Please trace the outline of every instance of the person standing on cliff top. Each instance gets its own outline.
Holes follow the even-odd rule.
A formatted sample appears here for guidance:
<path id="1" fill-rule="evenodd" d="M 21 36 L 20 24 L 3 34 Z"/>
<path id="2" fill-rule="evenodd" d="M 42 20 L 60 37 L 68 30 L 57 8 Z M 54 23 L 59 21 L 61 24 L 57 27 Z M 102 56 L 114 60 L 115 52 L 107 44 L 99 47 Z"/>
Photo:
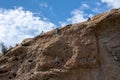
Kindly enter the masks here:
<path id="1" fill-rule="evenodd" d="M 92 18 L 88 17 L 87 21 L 90 21 L 91 19 Z"/>

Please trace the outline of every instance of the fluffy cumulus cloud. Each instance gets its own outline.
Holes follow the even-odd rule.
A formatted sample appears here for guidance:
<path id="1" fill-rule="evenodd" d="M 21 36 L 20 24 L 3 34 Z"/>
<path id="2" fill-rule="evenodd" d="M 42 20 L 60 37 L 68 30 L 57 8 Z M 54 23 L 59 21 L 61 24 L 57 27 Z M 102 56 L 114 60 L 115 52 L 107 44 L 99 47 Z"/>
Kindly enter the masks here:
<path id="1" fill-rule="evenodd" d="M 68 22 L 76 23 L 81 22 L 85 20 L 84 15 L 85 15 L 83 11 L 76 9 L 71 12 L 71 13 L 73 16 L 72 17 L 67 19 Z"/>
<path id="2" fill-rule="evenodd" d="M 120 6 L 120 0 L 101 0 L 101 2 L 106 3 L 107 3 L 108 7 L 115 8 L 119 8 Z"/>
<path id="3" fill-rule="evenodd" d="M 61 26 L 65 26 L 64 25 L 72 23 L 72 24 L 81 22 L 86 20 L 85 16 L 87 15 L 84 13 L 85 12 L 78 9 L 74 9 L 71 13 L 72 16 L 69 18 L 65 20 L 67 21 L 63 22 L 60 22 Z"/>
<path id="4" fill-rule="evenodd" d="M 13 45 L 20 42 L 25 38 L 27 38 L 35 36 L 41 33 L 41 31 L 45 31 L 45 32 L 54 29 L 52 28 L 56 26 L 55 25 L 47 20 L 46 18 L 43 19 L 39 17 L 36 16 L 35 17 L 33 13 L 29 11 L 25 11 L 24 9 L 20 7 L 21 8 L 13 9 L 8 9 L 10 10 L 4 9 L 0 9 L 0 42 L 3 42 L 7 44 L 8 45 Z"/>

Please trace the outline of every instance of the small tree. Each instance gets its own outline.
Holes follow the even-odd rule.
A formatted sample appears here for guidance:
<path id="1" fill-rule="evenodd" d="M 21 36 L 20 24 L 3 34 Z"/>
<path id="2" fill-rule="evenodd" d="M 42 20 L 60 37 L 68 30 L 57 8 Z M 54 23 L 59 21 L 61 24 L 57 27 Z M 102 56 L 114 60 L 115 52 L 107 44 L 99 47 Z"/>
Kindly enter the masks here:
<path id="1" fill-rule="evenodd" d="M 1 44 L 1 51 L 4 56 L 7 52 L 7 47 L 3 44 L 5 43 L 1 43 L 0 46 Z"/>

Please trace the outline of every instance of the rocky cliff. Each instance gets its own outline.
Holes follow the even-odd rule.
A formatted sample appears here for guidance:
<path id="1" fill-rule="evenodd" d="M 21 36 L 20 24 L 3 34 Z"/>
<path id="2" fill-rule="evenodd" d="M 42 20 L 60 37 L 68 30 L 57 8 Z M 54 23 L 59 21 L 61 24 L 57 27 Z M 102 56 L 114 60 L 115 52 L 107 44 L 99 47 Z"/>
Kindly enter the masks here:
<path id="1" fill-rule="evenodd" d="M 0 80 L 120 80 L 120 9 L 113 9 L 113 10 L 94 16 L 91 20 L 76 24 L 71 24 L 59 29 L 56 29 L 43 34 L 37 36 L 31 39 L 31 38 L 23 40 L 23 42 L 19 45 L 13 48 L 9 49 L 6 55 L 1 55 L 0 58 Z M 58 59 L 60 64 L 56 64 L 56 56 Z"/>

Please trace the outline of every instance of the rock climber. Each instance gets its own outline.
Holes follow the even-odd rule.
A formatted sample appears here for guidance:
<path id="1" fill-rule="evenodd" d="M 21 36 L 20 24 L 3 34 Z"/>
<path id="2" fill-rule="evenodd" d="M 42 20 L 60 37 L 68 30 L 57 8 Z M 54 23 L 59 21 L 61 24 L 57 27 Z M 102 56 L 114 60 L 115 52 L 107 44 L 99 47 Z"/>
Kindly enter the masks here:
<path id="1" fill-rule="evenodd" d="M 58 28 L 56 28 L 55 34 L 60 34 L 60 29 Z"/>
<path id="2" fill-rule="evenodd" d="M 44 31 L 41 31 L 40 35 L 43 35 L 44 33 Z"/>
<path id="3" fill-rule="evenodd" d="M 90 21 L 91 19 L 92 18 L 88 17 L 87 21 Z"/>
<path id="4" fill-rule="evenodd" d="M 56 65 L 60 65 L 60 60 L 57 56 L 56 59 Z"/>

